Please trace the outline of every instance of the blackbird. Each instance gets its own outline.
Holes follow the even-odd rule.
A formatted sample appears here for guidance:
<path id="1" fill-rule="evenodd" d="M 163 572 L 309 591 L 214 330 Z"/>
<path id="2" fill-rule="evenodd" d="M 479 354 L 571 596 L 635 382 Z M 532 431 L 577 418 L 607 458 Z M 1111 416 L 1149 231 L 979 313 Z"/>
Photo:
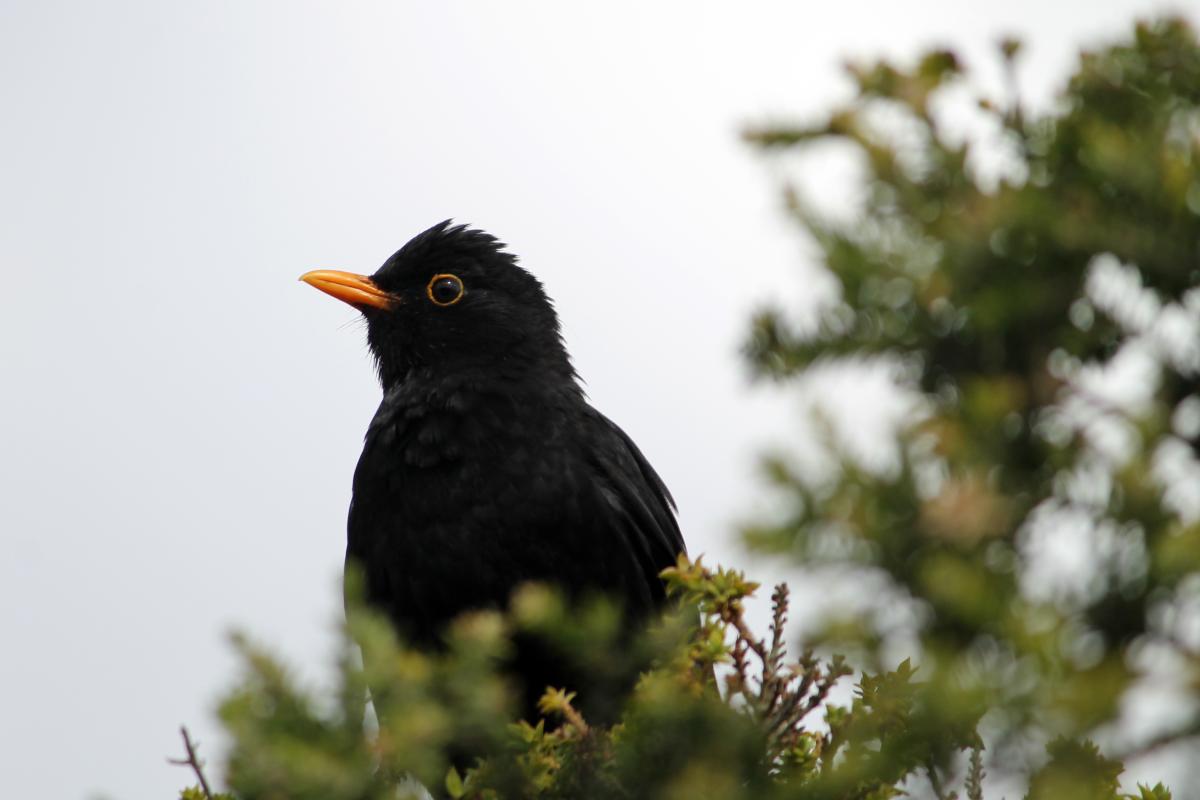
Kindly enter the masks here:
<path id="1" fill-rule="evenodd" d="M 572 598 L 603 593 L 620 603 L 629 630 L 665 604 L 661 574 L 685 549 L 670 492 L 627 434 L 587 402 L 561 336 L 557 315 L 542 286 L 494 236 L 447 220 L 414 237 L 369 277 L 327 269 L 307 273 L 300 279 L 362 312 L 384 397 L 368 428 L 355 474 L 348 523 L 347 568 L 356 567 L 364 579 L 367 602 L 388 616 L 407 642 L 437 649 L 447 622 L 468 609 L 505 608 L 515 587 L 532 580 L 558 587 Z M 522 686 L 526 717 L 547 685 L 568 686 L 576 677 L 564 663 L 531 643 L 519 641 L 512 669 Z"/>

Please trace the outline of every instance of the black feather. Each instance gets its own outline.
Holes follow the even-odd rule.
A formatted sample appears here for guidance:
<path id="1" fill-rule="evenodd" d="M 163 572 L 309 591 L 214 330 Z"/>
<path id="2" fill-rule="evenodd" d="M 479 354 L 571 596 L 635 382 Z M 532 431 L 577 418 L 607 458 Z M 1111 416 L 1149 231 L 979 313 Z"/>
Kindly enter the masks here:
<path id="1" fill-rule="evenodd" d="M 364 573 L 368 601 L 384 612 L 411 643 L 437 648 L 447 623 L 465 610 L 506 607 L 514 589 L 527 580 L 550 583 L 575 598 L 604 592 L 622 603 L 630 627 L 660 608 L 666 599 L 660 574 L 685 548 L 667 488 L 626 433 L 587 403 L 561 339 L 557 317 L 541 286 L 493 236 L 445 221 L 416 237 L 389 259 L 371 279 L 397 301 L 389 310 L 366 309 L 369 339 L 385 394 L 368 430 L 354 478 L 346 557 Z M 570 685 L 577 673 L 528 642 L 513 663 L 525 688 L 526 714 L 547 684 Z M 432 276 L 447 273 L 458 275 L 466 289 L 460 303 L 440 308 L 425 293 Z"/>

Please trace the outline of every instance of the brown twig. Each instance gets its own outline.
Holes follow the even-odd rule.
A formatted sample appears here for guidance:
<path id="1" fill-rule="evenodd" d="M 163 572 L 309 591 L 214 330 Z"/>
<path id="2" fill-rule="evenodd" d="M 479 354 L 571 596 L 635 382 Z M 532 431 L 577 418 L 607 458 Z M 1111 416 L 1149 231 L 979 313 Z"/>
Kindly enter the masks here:
<path id="1" fill-rule="evenodd" d="M 774 712 L 794 676 L 793 672 L 783 668 L 784 644 L 784 630 L 786 626 L 788 603 L 788 590 L 786 584 L 778 584 L 772 595 L 772 605 L 771 642 L 769 651 L 763 662 L 763 671 L 762 692 L 766 697 L 765 711 L 769 715 Z"/>
<path id="2" fill-rule="evenodd" d="M 181 726 L 180 730 L 184 743 L 187 757 L 183 759 L 168 758 L 168 762 L 175 765 L 191 767 L 198 779 L 201 788 L 207 800 L 213 800 L 213 795 L 203 770 L 203 766 L 197 755 L 196 747 L 191 740 L 186 726 Z"/>
<path id="3" fill-rule="evenodd" d="M 983 800 L 983 779 L 986 775 L 982 760 L 982 744 L 977 744 L 972 750 L 970 758 L 970 765 L 966 781 L 967 800 Z"/>
<path id="4" fill-rule="evenodd" d="M 768 661 L 769 657 L 765 643 L 761 640 L 756 638 L 751 630 L 740 614 L 729 613 L 724 621 L 733 625 L 736 632 L 746 643 L 749 648 L 753 651 L 764 664 Z"/>
<path id="5" fill-rule="evenodd" d="M 731 657 L 735 670 L 734 674 L 730 678 L 736 677 L 736 687 L 727 679 L 727 686 L 731 691 L 735 691 L 743 696 L 748 702 L 753 699 L 750 694 L 750 667 L 747 657 L 748 647 L 744 640 L 739 638 L 735 642 L 731 652 Z"/>
<path id="6" fill-rule="evenodd" d="M 776 586 L 772 596 L 772 619 L 771 628 L 772 640 L 769 653 L 769 660 L 774 668 L 778 668 L 782 660 L 784 649 L 784 633 L 787 622 L 789 590 L 787 584 L 781 583 Z"/>
<path id="7" fill-rule="evenodd" d="M 809 697 L 798 717 L 802 719 L 825 704 L 829 695 L 839 680 L 850 672 L 840 661 L 835 660 L 827 670 L 822 672 L 814 682 L 815 689 Z M 810 689 L 805 688 L 806 695 Z"/>

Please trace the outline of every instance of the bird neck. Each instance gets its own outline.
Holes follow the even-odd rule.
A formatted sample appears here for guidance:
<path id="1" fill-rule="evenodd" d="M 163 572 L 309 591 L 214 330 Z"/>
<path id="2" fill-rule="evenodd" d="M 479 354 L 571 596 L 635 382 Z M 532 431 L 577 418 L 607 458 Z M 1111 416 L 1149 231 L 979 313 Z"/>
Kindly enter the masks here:
<path id="1" fill-rule="evenodd" d="M 535 375 L 508 365 L 494 365 L 488 370 L 448 370 L 443 365 L 412 368 L 401 381 L 385 386 L 383 399 L 367 433 L 368 442 L 386 449 L 398 449 L 403 463 L 426 467 L 461 461 L 475 451 L 495 452 L 515 438 L 556 428 L 557 421 L 572 415 L 587 402 L 573 372 L 568 375 L 540 372 Z"/>
<path id="2" fill-rule="evenodd" d="M 394 395 L 420 396 L 428 394 L 461 393 L 515 397 L 535 397 L 540 395 L 584 398 L 576 372 L 569 363 L 547 364 L 516 358 L 500 358 L 488 361 L 474 359 L 410 365 L 402 374 L 386 375 L 381 369 L 380 380 L 385 396 Z"/>
<path id="3" fill-rule="evenodd" d="M 523 394 L 541 389 L 553 391 L 571 390 L 582 395 L 577 375 L 561 342 L 557 341 L 551 346 L 514 348 L 498 351 L 485 349 L 447 353 L 410 351 L 404 360 L 377 359 L 379 378 L 385 394 L 398 387 L 414 384 L 424 386 L 444 385 L 477 387 L 485 391 L 505 391 Z"/>

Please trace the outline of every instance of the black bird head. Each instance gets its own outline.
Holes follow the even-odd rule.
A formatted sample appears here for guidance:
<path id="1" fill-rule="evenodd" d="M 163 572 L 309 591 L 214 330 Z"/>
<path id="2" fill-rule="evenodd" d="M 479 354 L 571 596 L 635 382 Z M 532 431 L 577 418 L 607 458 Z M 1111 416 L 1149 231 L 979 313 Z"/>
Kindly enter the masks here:
<path id="1" fill-rule="evenodd" d="M 504 244 L 491 235 L 447 220 L 416 236 L 393 255 L 371 276 L 321 269 L 301 275 L 301 280 L 361 310 L 368 324 L 368 339 L 384 388 L 404 380 L 414 369 L 426 368 L 443 374 L 456 371 L 495 372 L 517 376 L 534 373 L 541 379 L 575 379 L 560 333 L 557 315 L 539 280 L 516 264 L 516 257 L 504 250 Z"/>

